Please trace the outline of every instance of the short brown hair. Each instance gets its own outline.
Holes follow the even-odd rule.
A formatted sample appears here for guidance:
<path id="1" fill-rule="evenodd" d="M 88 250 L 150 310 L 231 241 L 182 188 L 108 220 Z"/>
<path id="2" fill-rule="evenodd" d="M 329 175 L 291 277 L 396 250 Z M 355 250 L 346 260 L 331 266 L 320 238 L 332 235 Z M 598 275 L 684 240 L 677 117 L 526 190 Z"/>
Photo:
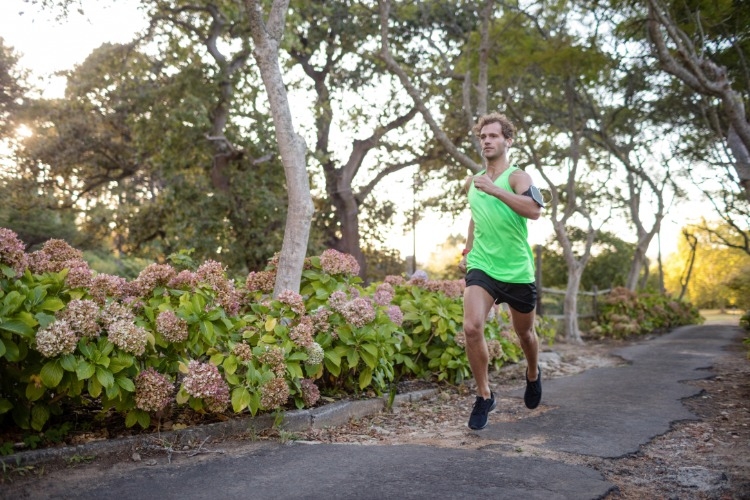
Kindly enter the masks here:
<path id="1" fill-rule="evenodd" d="M 494 112 L 481 116 L 478 120 L 476 124 L 473 128 L 475 135 L 479 136 L 483 127 L 491 123 L 498 123 L 500 124 L 503 136 L 508 139 L 515 139 L 516 130 L 515 126 L 505 114 Z"/>

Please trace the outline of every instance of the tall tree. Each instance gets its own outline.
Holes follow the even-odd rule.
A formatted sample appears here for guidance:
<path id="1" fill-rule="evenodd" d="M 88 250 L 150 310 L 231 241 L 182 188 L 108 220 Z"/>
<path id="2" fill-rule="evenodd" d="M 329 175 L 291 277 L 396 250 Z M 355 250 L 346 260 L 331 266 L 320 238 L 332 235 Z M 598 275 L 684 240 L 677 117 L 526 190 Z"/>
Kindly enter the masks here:
<path id="1" fill-rule="evenodd" d="M 286 225 L 274 291 L 274 297 L 285 290 L 299 291 L 304 260 L 306 253 L 313 211 L 313 205 L 308 175 L 306 168 L 306 146 L 303 138 L 295 131 L 287 95 L 279 63 L 279 51 L 284 29 L 289 0 L 274 0 L 267 18 L 264 19 L 263 7 L 258 0 L 246 0 L 245 4 L 247 11 L 254 43 L 253 54 L 262 76 L 274 121 L 274 129 L 287 181 L 288 195 L 288 205 Z"/>
<path id="2" fill-rule="evenodd" d="M 719 130 L 733 156 L 737 182 L 744 189 L 747 199 L 750 200 L 750 126 L 745 107 L 745 101 L 750 90 L 750 76 L 745 60 L 750 43 L 746 28 L 750 15 L 738 8 L 737 2 L 710 5 L 704 2 L 693 2 L 694 6 L 678 1 L 671 7 L 660 0 L 647 0 L 648 10 L 647 27 L 654 54 L 665 71 L 679 79 L 697 94 L 718 100 L 720 122 Z M 734 30 L 720 38 L 711 39 L 706 36 L 705 23 L 733 23 Z M 717 60 L 723 51 L 736 52 L 740 70 L 731 75 L 727 67 Z M 732 76 L 741 78 L 739 85 L 732 81 Z M 671 12 L 682 16 L 678 21 Z"/>

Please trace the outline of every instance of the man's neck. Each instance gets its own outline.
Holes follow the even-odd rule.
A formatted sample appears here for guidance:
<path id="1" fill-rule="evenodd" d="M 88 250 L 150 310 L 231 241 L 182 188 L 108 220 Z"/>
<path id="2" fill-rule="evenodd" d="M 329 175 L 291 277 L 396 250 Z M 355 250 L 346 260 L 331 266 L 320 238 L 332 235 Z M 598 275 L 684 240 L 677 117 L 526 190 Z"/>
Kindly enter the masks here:
<path id="1" fill-rule="evenodd" d="M 503 172 L 509 168 L 509 164 L 507 156 L 503 156 L 487 162 L 486 167 L 486 172 L 493 180 L 500 176 Z"/>

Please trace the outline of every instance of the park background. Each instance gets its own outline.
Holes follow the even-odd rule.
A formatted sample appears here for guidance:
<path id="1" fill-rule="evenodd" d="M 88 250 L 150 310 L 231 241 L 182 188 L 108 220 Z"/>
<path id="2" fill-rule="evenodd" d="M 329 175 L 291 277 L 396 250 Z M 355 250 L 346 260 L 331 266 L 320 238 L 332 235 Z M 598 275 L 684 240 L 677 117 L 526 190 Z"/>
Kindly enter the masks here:
<path id="1" fill-rule="evenodd" d="M 459 383 L 471 377 L 463 346 L 460 259 L 468 218 L 462 186 L 482 166 L 471 124 L 486 111 L 501 110 L 519 127 L 511 159 L 535 179 L 548 202 L 543 219 L 530 223 L 530 242 L 538 251 L 538 281 L 560 291 L 558 304 L 546 303 L 535 329 L 545 342 L 654 333 L 702 321 L 697 308 L 741 316 L 750 306 L 750 130 L 745 111 L 750 83 L 747 61 L 749 12 L 739 2 L 583 1 L 283 1 L 227 0 L 104 2 L 81 0 L 16 0 L 3 3 L 0 53 L 2 169 L 0 188 L 0 299 L 0 417 L 11 417 L 25 441 L 55 440 L 75 426 L 66 417 L 85 408 L 96 419 L 120 419 L 126 427 L 153 428 L 168 411 L 257 413 L 320 404 L 320 397 L 392 393 L 402 376 Z M 521 353 L 502 311 L 485 328 L 494 368 L 520 361 Z M 583 305 L 594 292 L 602 308 L 591 317 Z M 11 453 L 19 437 L 10 435 L 0 452 Z"/>

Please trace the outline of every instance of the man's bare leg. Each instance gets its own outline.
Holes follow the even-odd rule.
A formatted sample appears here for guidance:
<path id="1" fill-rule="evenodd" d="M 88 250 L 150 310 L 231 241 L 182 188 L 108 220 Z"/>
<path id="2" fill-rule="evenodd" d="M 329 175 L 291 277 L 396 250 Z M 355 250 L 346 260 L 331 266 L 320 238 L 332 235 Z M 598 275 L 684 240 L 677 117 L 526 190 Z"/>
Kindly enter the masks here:
<path id="1" fill-rule="evenodd" d="M 477 388 L 477 395 L 485 399 L 490 398 L 491 393 L 488 381 L 489 354 L 484 334 L 484 328 L 487 316 L 492 307 L 494 300 L 485 289 L 480 286 L 473 285 L 465 288 L 464 293 L 464 331 L 466 339 L 466 350 L 467 356 Z"/>
<path id="2" fill-rule="evenodd" d="M 527 377 L 529 381 L 535 381 L 538 376 L 538 342 L 536 333 L 534 328 L 535 318 L 535 309 L 528 313 L 522 313 L 510 307 L 511 318 L 513 327 L 518 337 L 527 362 Z"/>

